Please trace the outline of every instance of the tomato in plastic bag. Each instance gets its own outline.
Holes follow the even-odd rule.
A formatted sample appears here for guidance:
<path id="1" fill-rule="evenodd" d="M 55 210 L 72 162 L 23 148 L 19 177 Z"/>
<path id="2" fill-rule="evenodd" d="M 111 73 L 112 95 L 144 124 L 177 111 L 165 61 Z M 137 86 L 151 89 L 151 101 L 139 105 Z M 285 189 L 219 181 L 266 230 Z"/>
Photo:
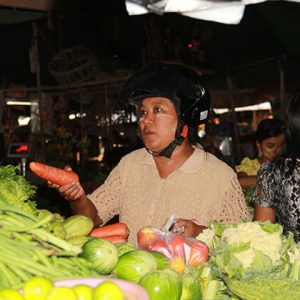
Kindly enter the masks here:
<path id="1" fill-rule="evenodd" d="M 174 269 L 179 272 L 183 272 L 192 267 L 197 267 L 207 261 L 209 256 L 209 250 L 207 245 L 203 242 L 189 236 L 185 235 L 180 235 L 176 233 L 171 232 L 167 232 L 161 231 L 153 227 L 148 226 L 140 229 L 137 235 L 137 239 L 138 247 L 142 249 L 147 250 L 156 251 L 161 253 L 166 256 L 169 260 L 170 267 Z"/>

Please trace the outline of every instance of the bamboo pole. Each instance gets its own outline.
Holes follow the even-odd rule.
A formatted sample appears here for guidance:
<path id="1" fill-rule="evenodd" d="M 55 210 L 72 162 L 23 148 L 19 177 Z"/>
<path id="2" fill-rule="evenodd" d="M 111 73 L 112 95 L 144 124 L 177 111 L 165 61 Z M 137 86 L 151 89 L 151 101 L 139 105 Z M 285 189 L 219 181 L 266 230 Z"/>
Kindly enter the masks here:
<path id="1" fill-rule="evenodd" d="M 39 57 L 38 36 L 38 32 L 37 23 L 33 21 L 33 37 L 35 53 L 34 58 L 35 56 L 36 76 L 36 81 L 38 98 L 39 108 L 39 120 L 40 130 L 41 146 L 41 150 L 40 154 L 41 156 L 41 160 L 45 161 L 45 148 L 44 127 L 44 120 L 43 107 L 43 103 L 42 99 L 43 97 L 41 85 L 41 79 L 40 66 Z"/>
<path id="2" fill-rule="evenodd" d="M 239 135 L 237 123 L 237 119 L 235 109 L 235 90 L 231 75 L 228 72 L 227 76 L 227 80 L 228 88 L 231 93 L 232 96 L 230 97 L 231 111 L 233 127 L 233 152 L 235 160 L 234 159 L 234 164 L 241 160 L 241 153 Z"/>
<path id="3" fill-rule="evenodd" d="M 285 118 L 284 112 L 285 110 L 285 100 L 284 102 L 285 96 L 285 76 L 283 64 L 282 58 L 281 60 L 279 57 L 278 61 L 279 73 L 279 77 L 280 95 L 280 116 L 283 121 Z"/>

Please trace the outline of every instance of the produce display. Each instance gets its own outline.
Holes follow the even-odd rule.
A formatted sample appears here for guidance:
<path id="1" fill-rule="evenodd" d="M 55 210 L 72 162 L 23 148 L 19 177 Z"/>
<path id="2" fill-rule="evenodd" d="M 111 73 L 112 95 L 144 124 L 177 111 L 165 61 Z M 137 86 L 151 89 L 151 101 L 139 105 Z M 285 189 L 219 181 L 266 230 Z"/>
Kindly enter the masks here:
<path id="1" fill-rule="evenodd" d="M 211 299 L 247 299 L 251 300 L 300 299 L 300 245 L 294 242 L 291 232 L 287 235 L 283 235 L 283 229 L 281 225 L 267 222 L 246 222 L 234 225 L 226 225 L 215 223 L 210 223 L 210 227 L 197 237 L 199 239 L 206 242 L 210 249 L 210 259 L 204 267 L 201 276 L 207 273 L 207 280 L 206 285 L 209 285 L 212 279 L 215 284 L 215 293 L 220 296 Z"/>
<path id="2" fill-rule="evenodd" d="M 77 256 L 82 251 L 80 247 L 72 244 L 63 239 L 57 237 L 42 226 L 49 224 L 51 217 L 51 213 L 42 218 L 39 218 L 33 214 L 14 207 L 4 202 L 4 200 L 0 198 L 0 245 L 1 252 L 0 259 L 0 268 L 1 272 L 0 279 L 0 288 L 8 288 L 6 287 L 20 288 L 25 281 L 32 277 L 37 276 L 45 275 L 54 280 L 64 278 L 70 278 L 96 275 L 96 271 L 92 269 L 91 264 L 87 261 Z"/>
<path id="3" fill-rule="evenodd" d="M 148 226 L 140 229 L 137 235 L 137 244 L 128 243 L 129 230 L 124 222 L 93 228 L 93 223 L 90 218 L 80 215 L 76 215 L 66 218 L 46 210 L 37 209 L 35 202 L 31 200 L 36 188 L 29 184 L 22 176 L 16 175 L 16 168 L 12 166 L 0 166 L 0 300 L 16 299 L 23 300 L 81 299 L 96 300 L 129 300 L 133 299 L 154 300 L 237 300 L 241 299 L 252 300 L 300 299 L 300 244 L 295 242 L 291 233 L 284 235 L 282 225 L 265 222 L 245 222 L 231 225 L 214 222 L 196 238 L 163 231 Z M 114 295 L 108 297 L 105 291 L 110 291 Z M 101 280 L 107 283 L 98 288 Z M 38 297 L 31 293 L 42 293 Z"/>
<path id="4" fill-rule="evenodd" d="M 85 259 L 78 256 L 82 251 L 81 245 L 91 238 L 87 235 L 92 229 L 90 219 L 82 216 L 74 216 L 69 220 L 57 214 L 53 214 L 47 210 L 40 210 L 36 208 L 36 203 L 29 199 L 34 195 L 36 188 L 29 184 L 24 178 L 16 173 L 17 168 L 9 165 L 0 167 L 0 248 L 1 252 L 0 261 L 0 289 L 9 288 L 13 288 L 17 289 L 21 288 L 26 281 L 36 276 L 47 276 L 49 279 L 54 280 L 98 275 L 97 271 L 92 268 L 92 264 Z M 85 240 L 80 243 L 75 239 L 80 239 Z M 70 242 L 70 239 L 74 239 L 74 243 Z"/>

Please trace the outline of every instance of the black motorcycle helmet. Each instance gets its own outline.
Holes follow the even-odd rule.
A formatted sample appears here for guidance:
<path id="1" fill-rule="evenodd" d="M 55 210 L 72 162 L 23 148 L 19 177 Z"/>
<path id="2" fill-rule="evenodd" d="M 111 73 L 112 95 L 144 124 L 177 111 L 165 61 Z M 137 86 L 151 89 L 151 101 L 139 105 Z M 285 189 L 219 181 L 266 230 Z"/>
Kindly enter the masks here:
<path id="1" fill-rule="evenodd" d="M 150 97 L 166 97 L 174 103 L 179 118 L 175 139 L 165 150 L 155 155 L 161 155 L 170 157 L 176 146 L 181 144 L 186 136 L 187 132 L 187 128 L 194 129 L 207 120 L 211 106 L 211 100 L 207 89 L 202 81 L 201 77 L 194 71 L 184 66 L 176 64 L 153 63 L 136 72 L 125 84 L 122 90 L 121 95 L 130 101 L 131 104 L 137 105 L 142 99 Z"/>

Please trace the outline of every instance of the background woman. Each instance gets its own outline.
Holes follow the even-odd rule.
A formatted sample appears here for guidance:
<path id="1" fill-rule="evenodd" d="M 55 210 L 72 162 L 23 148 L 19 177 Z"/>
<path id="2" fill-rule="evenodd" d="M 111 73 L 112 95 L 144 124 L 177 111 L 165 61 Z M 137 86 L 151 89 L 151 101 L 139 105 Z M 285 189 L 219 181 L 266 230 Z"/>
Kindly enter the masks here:
<path id="1" fill-rule="evenodd" d="M 252 159 L 245 157 L 242 161 L 240 165 L 236 166 L 236 170 L 238 174 L 238 178 L 241 185 L 243 189 L 256 185 L 256 176 L 258 171 L 263 163 L 267 163 L 277 157 L 282 153 L 284 146 L 285 139 L 284 130 L 284 123 L 277 119 L 264 119 L 258 125 L 255 138 L 257 151 L 258 151 L 258 158 Z"/>
<path id="2" fill-rule="evenodd" d="M 262 166 L 259 172 L 256 187 L 250 201 L 255 205 L 255 219 L 263 221 L 268 220 L 274 223 L 275 222 L 282 224 L 285 232 L 290 231 L 293 233 L 296 241 L 300 241 L 300 97 L 298 95 L 291 98 L 287 107 L 286 124 L 286 131 L 287 149 L 286 153 L 268 164 Z"/>

